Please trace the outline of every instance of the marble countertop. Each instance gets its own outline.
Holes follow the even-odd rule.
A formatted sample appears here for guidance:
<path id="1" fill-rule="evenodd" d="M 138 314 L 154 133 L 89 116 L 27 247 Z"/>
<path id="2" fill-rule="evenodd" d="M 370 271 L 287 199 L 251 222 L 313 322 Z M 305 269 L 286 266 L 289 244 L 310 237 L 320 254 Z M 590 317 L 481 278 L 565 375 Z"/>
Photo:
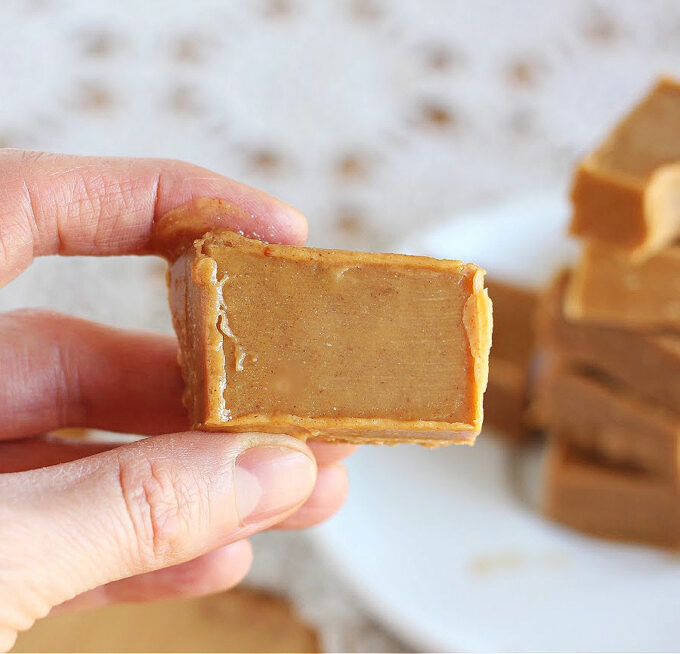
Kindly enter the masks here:
<path id="1" fill-rule="evenodd" d="M 187 159 L 264 189 L 302 208 L 310 220 L 310 244 L 345 248 L 380 249 L 467 207 L 540 187 L 565 184 L 575 162 L 660 73 L 680 73 L 680 4 L 671 0 L 554 0 L 550 1 L 458 0 L 328 0 L 160 1 L 6 0 L 0 8 L 3 105 L 0 114 L 0 146 L 91 154 L 169 157 Z M 162 288 L 162 266 L 155 260 L 46 259 L 0 292 L 0 309 L 40 304 L 120 325 L 170 330 Z M 256 561 L 248 583 L 284 591 L 304 616 L 319 627 L 326 651 L 407 651 L 419 644 L 398 642 L 366 613 L 304 533 L 272 533 L 256 538 Z M 90 272 L 109 280 L 96 288 L 82 282 Z M 75 295 L 57 289 L 79 288 Z"/>

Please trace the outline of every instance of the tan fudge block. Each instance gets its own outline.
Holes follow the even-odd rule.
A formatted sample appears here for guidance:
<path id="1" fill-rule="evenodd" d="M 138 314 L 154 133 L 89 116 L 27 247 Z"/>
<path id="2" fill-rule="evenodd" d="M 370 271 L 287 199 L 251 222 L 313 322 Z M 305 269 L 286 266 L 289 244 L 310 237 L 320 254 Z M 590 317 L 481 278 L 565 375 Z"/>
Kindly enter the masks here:
<path id="1" fill-rule="evenodd" d="M 498 280 L 487 278 L 487 288 L 494 307 L 494 341 L 490 356 L 489 381 L 485 397 L 485 423 L 495 429 L 497 434 L 514 441 L 524 440 L 532 434 L 525 426 L 525 416 L 529 371 L 534 348 L 534 338 L 533 321 L 539 295 L 532 289 L 524 288 Z"/>
<path id="2" fill-rule="evenodd" d="M 580 262 L 573 272 L 565 298 L 565 314 L 571 319 L 638 329 L 680 328 L 680 246 L 671 246 L 643 261 L 632 261 L 614 250 L 593 244 L 585 248 Z"/>
<path id="3" fill-rule="evenodd" d="M 415 442 L 431 446 L 455 442 L 472 443 L 482 425 L 482 398 L 487 379 L 491 329 L 491 305 L 484 287 L 484 272 L 473 264 L 391 254 L 369 254 L 267 244 L 228 232 L 206 235 L 174 262 L 169 275 L 171 308 L 180 344 L 180 357 L 187 388 L 185 399 L 193 427 L 206 430 L 286 432 L 303 438 L 317 437 L 333 441 L 382 443 Z"/>
<path id="4" fill-rule="evenodd" d="M 54 613 L 38 621 L 28 630 L 20 634 L 11 652 L 71 652 L 322 652 L 317 632 L 297 615 L 287 601 L 274 595 L 241 586 L 229 591 L 196 598 L 141 602 L 123 602 L 84 611 L 67 611 Z"/>
<path id="5" fill-rule="evenodd" d="M 571 192 L 573 211 L 570 232 L 576 236 L 597 240 L 605 244 L 620 248 L 634 255 L 642 256 L 658 250 L 675 239 L 680 230 L 680 84 L 674 80 L 662 78 L 651 91 L 615 128 L 604 142 L 577 167 Z"/>
<path id="6" fill-rule="evenodd" d="M 542 301 L 537 320 L 538 335 L 542 348 L 547 349 L 558 362 L 566 365 L 570 364 L 594 370 L 629 388 L 642 397 L 654 400 L 672 411 L 677 411 L 680 406 L 680 337 L 672 335 L 657 335 L 611 327 L 567 320 L 563 312 L 564 297 L 569 278 L 568 272 L 562 272 L 556 279 Z"/>
<path id="7" fill-rule="evenodd" d="M 487 277 L 486 284 L 489 296 L 493 302 L 494 312 L 494 336 L 492 352 L 492 359 L 498 358 L 526 366 L 533 353 L 534 341 L 533 321 L 538 303 L 538 294 L 535 290 L 522 287 Z"/>
<path id="8" fill-rule="evenodd" d="M 531 434 L 526 425 L 525 414 L 527 406 L 527 372 L 522 366 L 502 359 L 493 359 L 490 363 L 489 381 L 484 399 L 485 424 L 494 429 L 496 434 L 511 441 L 521 441 L 527 439 Z"/>
<path id="9" fill-rule="evenodd" d="M 639 469 L 668 479 L 676 483 L 680 480 L 680 416 L 655 404 L 640 398 L 623 387 L 616 387 L 603 380 L 568 369 L 558 368 L 549 375 L 541 391 L 544 395 L 550 427 L 561 433 L 563 438 L 582 450 L 609 463 Z"/>
<path id="10" fill-rule="evenodd" d="M 676 549 L 680 546 L 680 495 L 673 485 L 647 474 L 607 467 L 589 460 L 579 453 L 557 435 L 550 441 L 545 477 L 543 513 L 551 519 L 594 536 L 618 540 L 639 542 Z"/>

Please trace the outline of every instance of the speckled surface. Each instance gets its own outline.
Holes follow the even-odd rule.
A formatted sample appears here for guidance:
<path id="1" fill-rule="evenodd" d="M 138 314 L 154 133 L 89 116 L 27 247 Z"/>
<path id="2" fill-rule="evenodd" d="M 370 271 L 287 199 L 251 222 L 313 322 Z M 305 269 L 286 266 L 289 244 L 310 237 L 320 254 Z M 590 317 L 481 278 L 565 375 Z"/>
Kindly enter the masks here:
<path id="1" fill-rule="evenodd" d="M 442 0 L 337 0 L 321 3 L 310 0 L 176 1 L 5 0 L 0 8 L 3 104 L 0 113 L 0 145 L 80 153 L 185 158 L 263 188 L 302 208 L 310 219 L 312 245 L 381 250 L 407 234 L 475 204 L 550 185 L 563 185 L 575 161 L 662 71 L 680 74 L 680 4 L 671 0 L 452 1 Z M 45 259 L 0 292 L 0 309 L 40 304 L 113 323 L 169 331 L 170 325 L 164 297 L 162 264 L 155 260 Z M 256 539 L 257 559 L 249 582 L 283 590 L 320 629 L 326 650 L 363 651 L 408 650 L 418 643 L 399 644 L 361 609 L 361 601 L 346 590 L 305 534 L 271 533 Z M 90 272 L 109 280 L 98 287 L 86 282 Z"/>

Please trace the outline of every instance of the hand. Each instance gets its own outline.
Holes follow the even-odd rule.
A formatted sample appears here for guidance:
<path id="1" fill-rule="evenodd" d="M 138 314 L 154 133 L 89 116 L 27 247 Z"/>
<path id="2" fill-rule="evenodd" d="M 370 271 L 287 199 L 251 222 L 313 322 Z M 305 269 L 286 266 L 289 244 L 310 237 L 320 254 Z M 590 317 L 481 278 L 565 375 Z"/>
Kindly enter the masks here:
<path id="1" fill-rule="evenodd" d="M 335 512 L 344 500 L 348 480 L 338 461 L 352 451 L 351 447 L 304 443 L 284 435 L 191 433 L 181 403 L 182 382 L 177 365 L 175 339 L 140 332 L 124 331 L 46 311 L 24 310 L 0 315 L 0 651 L 11 647 L 17 634 L 56 606 L 84 607 L 122 600 L 136 601 L 216 592 L 238 583 L 249 569 L 252 553 L 246 537 L 269 527 L 298 528 L 315 524 Z M 271 242 L 302 244 L 306 237 L 306 220 L 297 210 L 263 193 L 197 167 L 176 161 L 85 158 L 3 150 L 0 154 L 0 287 L 10 281 L 41 255 L 112 255 L 152 253 L 154 223 L 167 212 L 198 197 L 220 197 L 234 210 L 213 218 L 222 226 L 259 234 Z M 66 442 L 45 434 L 68 425 L 157 436 L 124 446 Z"/>

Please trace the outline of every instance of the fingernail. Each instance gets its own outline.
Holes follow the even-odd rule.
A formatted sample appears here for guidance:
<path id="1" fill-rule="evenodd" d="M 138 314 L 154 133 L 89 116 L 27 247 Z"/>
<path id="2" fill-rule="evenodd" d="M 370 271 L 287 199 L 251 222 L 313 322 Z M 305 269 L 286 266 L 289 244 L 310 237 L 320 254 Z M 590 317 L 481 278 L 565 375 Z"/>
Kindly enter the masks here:
<path id="1" fill-rule="evenodd" d="M 245 451 L 237 458 L 235 472 L 235 485 L 236 505 L 242 524 L 251 525 L 267 521 L 290 510 L 301 503 L 310 495 L 316 480 L 316 467 L 313 461 L 304 453 L 294 449 L 282 447 L 260 446 Z"/>

